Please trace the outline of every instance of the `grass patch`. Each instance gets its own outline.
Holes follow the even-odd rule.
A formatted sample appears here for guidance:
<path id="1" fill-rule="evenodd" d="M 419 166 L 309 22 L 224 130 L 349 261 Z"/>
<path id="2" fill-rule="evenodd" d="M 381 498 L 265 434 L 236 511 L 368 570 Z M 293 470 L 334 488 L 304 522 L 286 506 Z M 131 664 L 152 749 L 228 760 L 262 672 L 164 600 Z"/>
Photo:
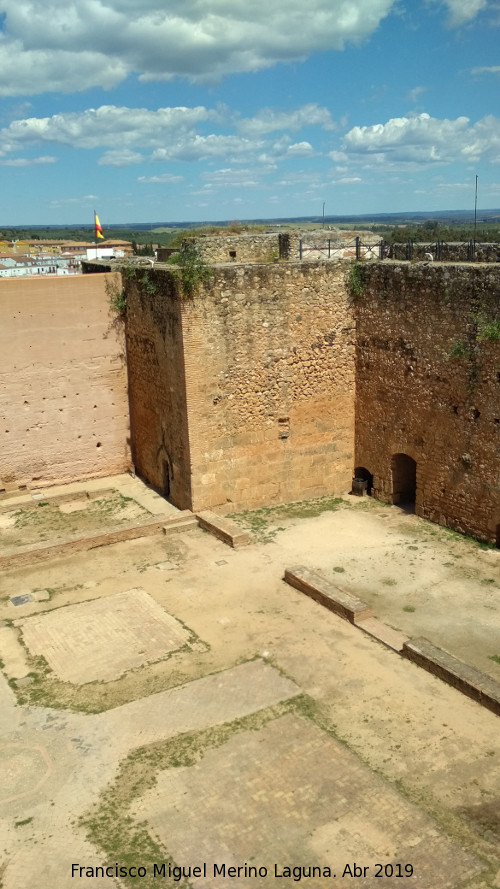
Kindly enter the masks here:
<path id="1" fill-rule="evenodd" d="M 33 817 L 32 816 L 22 820 L 14 822 L 14 827 L 16 828 L 24 826 L 29 824 L 33 821 Z"/>
<path id="2" fill-rule="evenodd" d="M 271 507 L 265 507 L 254 510 L 245 511 L 238 513 L 232 513 L 230 517 L 244 528 L 251 531 L 259 542 L 265 543 L 271 542 L 279 531 L 285 530 L 284 528 L 275 526 L 276 521 L 286 519 L 317 517 L 325 512 L 334 511 L 347 505 L 341 497 L 325 496 L 325 497 L 308 500 L 296 501 Z"/>
<path id="3" fill-rule="evenodd" d="M 404 605 L 402 610 L 404 611 L 402 612 L 413 613 L 417 610 L 416 609 L 414 606 L 406 605 Z"/>
<path id="4" fill-rule="evenodd" d="M 334 572 L 339 573 L 344 573 L 346 569 L 340 566 L 335 566 L 333 569 Z"/>
<path id="5" fill-rule="evenodd" d="M 69 512 L 64 511 L 64 501 L 41 501 L 35 505 L 30 505 L 17 509 L 12 514 L 15 523 L 2 534 L 2 553 L 15 552 L 18 547 L 24 547 L 46 540 L 56 543 L 79 536 L 83 536 L 128 523 L 140 521 L 145 518 L 149 518 L 151 513 L 131 498 L 127 497 L 116 491 L 112 490 L 94 500 L 75 495 L 75 501 L 82 500 L 81 507 Z"/>
<path id="6" fill-rule="evenodd" d="M 496 663 L 500 665 L 500 655 L 496 655 L 491 655 L 490 654 L 489 659 Z"/>
<path id="7" fill-rule="evenodd" d="M 386 586 L 394 586 L 398 583 L 397 582 L 394 578 L 388 577 L 384 577 L 386 578 L 382 578 L 381 583 Z"/>

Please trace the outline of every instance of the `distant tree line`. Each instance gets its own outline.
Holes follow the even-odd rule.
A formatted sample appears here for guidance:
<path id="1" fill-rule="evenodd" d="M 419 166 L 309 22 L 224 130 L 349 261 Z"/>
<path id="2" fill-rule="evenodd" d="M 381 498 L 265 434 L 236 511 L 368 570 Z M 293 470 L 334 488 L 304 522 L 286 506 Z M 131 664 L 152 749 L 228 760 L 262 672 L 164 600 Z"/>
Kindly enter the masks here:
<path id="1" fill-rule="evenodd" d="M 437 241 L 450 242 L 466 242 L 475 238 L 478 242 L 495 243 L 500 243 L 500 225 L 478 222 L 475 236 L 474 225 L 444 225 L 429 219 L 422 224 L 397 227 L 390 230 L 382 226 L 373 226 L 372 230 L 379 232 L 386 243 L 403 243 L 408 241 L 419 242 L 428 242 L 432 243 Z"/>
<path id="2" fill-rule="evenodd" d="M 62 240 L 88 242 L 94 242 L 94 227 L 71 227 L 45 228 L 41 227 L 31 228 L 3 228 L 0 232 L 0 240 L 7 240 L 11 241 L 20 240 Z M 151 248 L 152 233 L 154 243 L 163 246 L 168 246 L 171 240 L 175 237 L 176 231 L 154 232 L 148 230 L 140 231 L 125 229 L 107 229 L 103 226 L 104 239 L 109 240 L 121 240 L 128 241 L 140 248 L 147 246 Z"/>

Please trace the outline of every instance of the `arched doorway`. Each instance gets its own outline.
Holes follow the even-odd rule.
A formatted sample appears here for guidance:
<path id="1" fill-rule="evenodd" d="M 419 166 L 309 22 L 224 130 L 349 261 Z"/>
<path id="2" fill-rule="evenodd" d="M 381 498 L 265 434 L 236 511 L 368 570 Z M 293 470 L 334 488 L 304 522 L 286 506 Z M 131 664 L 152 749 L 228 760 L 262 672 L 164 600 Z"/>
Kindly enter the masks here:
<path id="1" fill-rule="evenodd" d="M 403 507 L 408 511 L 414 511 L 416 498 L 416 471 L 417 465 L 414 459 L 403 453 L 394 454 L 391 461 L 392 479 L 392 502 Z"/>
<path id="2" fill-rule="evenodd" d="M 368 471 L 365 467 L 356 467 L 354 471 L 353 486 L 353 492 L 357 493 L 362 492 L 360 493 L 366 492 L 367 496 L 371 496 L 373 485 L 373 474 Z M 354 490 L 359 487 L 360 491 Z"/>

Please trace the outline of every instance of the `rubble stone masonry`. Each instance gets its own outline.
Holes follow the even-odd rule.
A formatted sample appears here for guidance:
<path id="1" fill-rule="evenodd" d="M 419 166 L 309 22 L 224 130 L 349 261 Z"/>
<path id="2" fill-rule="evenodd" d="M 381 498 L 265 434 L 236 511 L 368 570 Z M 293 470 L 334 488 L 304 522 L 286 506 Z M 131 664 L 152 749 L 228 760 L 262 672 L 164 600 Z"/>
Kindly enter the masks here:
<path id="1" fill-rule="evenodd" d="M 389 503 L 412 498 L 412 482 L 408 475 L 408 457 L 417 464 L 413 493 L 417 515 L 500 545 L 500 342 L 497 338 L 500 324 L 500 266 L 472 265 L 390 263 L 356 267 L 353 295 L 357 320 L 355 462 L 358 476 L 373 477 L 373 494 Z"/>
<path id="2" fill-rule="evenodd" d="M 180 507 L 198 510 L 213 507 L 226 511 L 342 492 L 350 488 L 353 460 L 354 380 L 354 323 L 344 284 L 346 263 L 272 264 L 260 265 L 235 265 L 216 268 L 213 285 L 191 299 L 182 298 L 171 271 L 162 268 L 148 274 L 148 286 L 130 287 L 127 314 L 127 336 L 133 457 L 138 472 L 161 490 L 168 487 L 170 500 Z"/>
<path id="3" fill-rule="evenodd" d="M 87 276 L 23 278 L 2 281 L 0 289 L 0 491 L 105 475 L 124 471 L 129 468 L 127 377 L 125 360 L 123 324 L 112 326 L 104 274 Z"/>

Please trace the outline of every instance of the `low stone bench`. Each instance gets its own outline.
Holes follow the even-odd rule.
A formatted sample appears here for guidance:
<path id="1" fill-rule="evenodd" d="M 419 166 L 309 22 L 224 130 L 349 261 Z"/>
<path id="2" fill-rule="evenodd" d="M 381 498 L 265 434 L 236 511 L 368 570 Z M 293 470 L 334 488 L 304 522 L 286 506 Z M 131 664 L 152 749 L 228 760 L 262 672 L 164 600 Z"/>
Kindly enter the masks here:
<path id="1" fill-rule="evenodd" d="M 364 620 L 373 616 L 373 611 L 366 603 L 344 591 L 319 573 L 305 567 L 300 566 L 289 569 L 285 569 L 284 580 L 290 585 L 312 598 L 319 603 L 344 619 L 354 624 L 360 623 Z"/>
<path id="2" fill-rule="evenodd" d="M 418 637 L 404 643 L 402 652 L 403 656 L 444 681 L 498 715 L 500 715 L 500 683 L 475 668 L 468 665 L 453 656 L 444 650 L 437 647 L 423 637 Z"/>
<path id="3" fill-rule="evenodd" d="M 200 527 L 212 534 L 225 543 L 234 548 L 246 545 L 252 542 L 252 537 L 250 532 L 243 530 L 232 520 L 209 511 L 203 511 L 195 515 Z"/>

